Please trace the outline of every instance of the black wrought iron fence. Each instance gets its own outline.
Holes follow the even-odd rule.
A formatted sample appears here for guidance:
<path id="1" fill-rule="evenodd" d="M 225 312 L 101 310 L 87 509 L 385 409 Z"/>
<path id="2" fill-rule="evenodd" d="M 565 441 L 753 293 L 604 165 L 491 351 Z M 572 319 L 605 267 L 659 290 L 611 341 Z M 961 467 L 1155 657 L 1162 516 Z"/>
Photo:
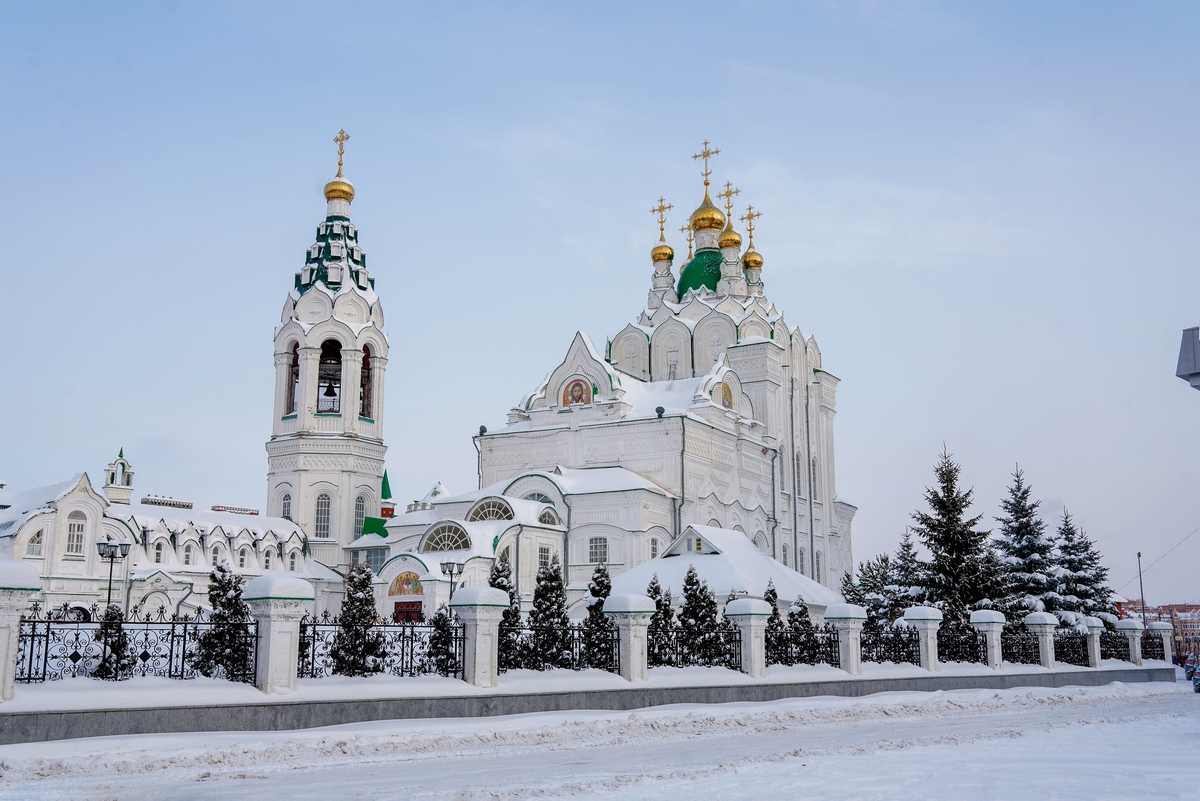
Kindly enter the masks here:
<path id="1" fill-rule="evenodd" d="M 1100 635 L 1101 658 L 1119 660 L 1128 662 L 1131 658 L 1128 638 L 1124 634 L 1117 632 L 1104 631 Z"/>
<path id="2" fill-rule="evenodd" d="M 883 663 L 888 662 L 898 664 L 905 663 L 920 665 L 920 646 L 918 630 L 905 626 L 864 626 L 861 636 L 861 658 L 863 662 Z"/>
<path id="3" fill-rule="evenodd" d="M 742 670 L 740 632 L 735 628 L 726 626 L 709 633 L 697 636 L 685 632 L 682 626 L 676 624 L 668 627 L 657 628 L 649 633 L 648 663 L 650 667 L 662 666 L 677 667 L 700 666 L 721 666 L 737 671 Z"/>
<path id="4" fill-rule="evenodd" d="M 939 627 L 937 637 L 939 662 L 986 663 L 987 659 L 986 635 L 981 631 L 969 626 L 951 625 L 943 625 Z"/>
<path id="5" fill-rule="evenodd" d="M 458 622 L 450 622 L 447 647 L 443 649 L 430 649 L 436 626 L 428 623 L 401 622 L 369 625 L 368 631 L 379 636 L 382 646 L 382 653 L 376 664 L 373 660 L 370 671 L 362 670 L 357 672 L 378 672 L 398 676 L 412 676 L 434 674 L 462 678 L 465 641 L 464 626 Z M 339 625 L 338 618 L 327 611 L 315 618 L 306 615 L 300 622 L 300 643 L 297 675 L 302 678 L 321 678 L 334 675 L 334 651 Z"/>
<path id="6" fill-rule="evenodd" d="M 1142 635 L 1141 644 L 1142 658 L 1147 659 L 1166 660 L 1165 650 L 1162 637 L 1157 632 L 1145 631 Z"/>
<path id="7" fill-rule="evenodd" d="M 827 623 L 822 626 L 800 627 L 787 626 L 780 632 L 773 634 L 769 629 L 766 636 L 766 664 L 794 665 L 799 664 L 827 664 L 834 667 L 840 667 L 840 655 L 838 633 L 833 624 Z"/>
<path id="8" fill-rule="evenodd" d="M 1014 664 L 1041 664 L 1039 638 L 1033 633 L 1014 632 L 1012 633 L 1002 633 L 1001 640 L 1002 660 Z"/>
<path id="9" fill-rule="evenodd" d="M 1088 653 L 1087 635 L 1079 632 L 1071 631 L 1056 631 L 1054 638 L 1055 661 L 1088 668 L 1090 664 Z"/>
<path id="10" fill-rule="evenodd" d="M 500 645 L 499 671 L 503 673 L 513 669 L 548 670 L 554 668 L 576 670 L 594 668 L 619 673 L 620 653 L 618 630 L 614 623 L 606 629 L 589 632 L 580 624 L 570 624 L 566 627 L 522 625 L 518 626 L 502 626 L 499 631 Z"/>
<path id="11" fill-rule="evenodd" d="M 120 643 L 111 624 L 67 620 L 55 610 L 44 613 L 36 603 L 20 622 L 15 681 L 33 683 L 94 675 L 102 660 Z M 168 616 L 161 607 L 156 613 L 140 613 L 136 609 L 120 624 L 125 646 L 122 662 L 126 667 L 103 678 L 121 681 L 134 676 L 152 676 L 189 680 L 200 675 L 192 663 L 201 639 L 215 625 L 203 616 Z M 227 624 L 241 629 L 236 636 L 243 639 L 248 657 L 242 665 L 216 668 L 215 677 L 232 681 L 254 684 L 256 676 L 258 623 L 252 620 L 242 623 Z M 93 621 L 99 616 L 98 609 L 92 608 Z"/>

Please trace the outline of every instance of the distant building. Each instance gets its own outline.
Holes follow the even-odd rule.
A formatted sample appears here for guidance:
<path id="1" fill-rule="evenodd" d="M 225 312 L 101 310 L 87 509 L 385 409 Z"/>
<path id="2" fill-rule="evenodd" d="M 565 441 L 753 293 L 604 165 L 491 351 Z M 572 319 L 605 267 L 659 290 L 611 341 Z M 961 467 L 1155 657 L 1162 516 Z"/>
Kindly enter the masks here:
<path id="1" fill-rule="evenodd" d="M 1193 388 L 1200 390 L 1200 326 L 1183 330 L 1182 340 L 1176 374 L 1181 379 L 1188 381 Z"/>

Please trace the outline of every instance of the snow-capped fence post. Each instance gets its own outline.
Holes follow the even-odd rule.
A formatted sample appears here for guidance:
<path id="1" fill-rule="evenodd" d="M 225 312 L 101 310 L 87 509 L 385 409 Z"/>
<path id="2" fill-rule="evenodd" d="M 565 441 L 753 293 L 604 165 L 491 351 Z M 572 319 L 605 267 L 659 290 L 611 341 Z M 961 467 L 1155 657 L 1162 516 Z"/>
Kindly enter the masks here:
<path id="1" fill-rule="evenodd" d="M 1171 640 L 1173 632 L 1173 627 L 1171 623 L 1164 621 L 1151 621 L 1147 623 L 1147 628 L 1157 636 L 1161 637 L 1163 648 L 1164 659 L 1168 662 L 1172 662 L 1172 644 Z"/>
<path id="2" fill-rule="evenodd" d="M 824 616 L 824 620 L 834 625 L 838 634 L 840 667 L 851 675 L 861 675 L 862 655 L 861 632 L 868 615 L 863 607 L 851 604 L 834 604 L 827 607 Z"/>
<path id="3" fill-rule="evenodd" d="M 1101 666 L 1101 653 L 1100 636 L 1104 632 L 1105 628 L 1103 621 L 1095 617 L 1087 616 L 1082 619 L 1087 628 L 1087 643 L 1089 667 L 1098 668 Z"/>
<path id="4" fill-rule="evenodd" d="M 741 647 L 741 671 L 754 678 L 765 676 L 766 660 L 765 632 L 767 623 L 773 612 L 772 606 L 763 600 L 747 598 L 740 598 L 726 604 L 723 615 L 739 628 Z"/>
<path id="5" fill-rule="evenodd" d="M 921 606 L 905 608 L 903 618 L 905 623 L 917 629 L 919 633 L 920 666 L 927 671 L 938 672 L 939 668 L 937 634 L 943 618 L 943 612 L 935 607 Z"/>
<path id="6" fill-rule="evenodd" d="M 977 610 L 970 613 L 970 625 L 977 630 L 982 631 L 986 639 L 987 664 L 994 669 L 999 671 L 1002 667 L 1003 655 L 1001 638 L 1006 619 L 1001 612 L 994 610 Z"/>
<path id="7" fill-rule="evenodd" d="M 464 625 L 463 680 L 474 686 L 488 688 L 497 686 L 498 666 L 499 624 L 504 611 L 509 607 L 510 601 L 508 594 L 502 590 L 488 586 L 471 586 L 456 590 L 450 606 Z"/>
<path id="8" fill-rule="evenodd" d="M 654 600 L 644 595 L 628 594 L 615 594 L 605 598 L 603 612 L 614 622 L 618 629 L 619 675 L 628 681 L 645 681 L 647 677 L 648 661 L 648 625 L 656 609 Z"/>
<path id="9" fill-rule="evenodd" d="M 1026 615 L 1023 620 L 1026 626 L 1035 633 L 1038 639 L 1040 662 L 1042 666 L 1052 670 L 1056 668 L 1055 653 L 1054 632 L 1060 622 L 1055 615 L 1045 612 L 1033 612 Z"/>
<path id="10" fill-rule="evenodd" d="M 1129 661 L 1138 666 L 1142 666 L 1141 641 L 1144 627 L 1141 621 L 1134 619 L 1122 619 L 1117 621 L 1116 626 L 1117 630 L 1127 638 L 1129 646 Z"/>
<path id="11" fill-rule="evenodd" d="M 297 688 L 300 630 L 300 620 L 304 615 L 313 613 L 315 596 L 313 586 L 305 580 L 285 574 L 268 574 L 252 579 L 246 586 L 243 596 L 253 618 L 258 621 L 259 641 L 257 651 L 256 688 L 267 694 L 292 692 Z"/>
<path id="12" fill-rule="evenodd" d="M 0 560 L 0 702 L 13 699 L 21 615 L 28 609 L 30 595 L 41 590 L 40 573 L 31 565 L 11 560 Z"/>

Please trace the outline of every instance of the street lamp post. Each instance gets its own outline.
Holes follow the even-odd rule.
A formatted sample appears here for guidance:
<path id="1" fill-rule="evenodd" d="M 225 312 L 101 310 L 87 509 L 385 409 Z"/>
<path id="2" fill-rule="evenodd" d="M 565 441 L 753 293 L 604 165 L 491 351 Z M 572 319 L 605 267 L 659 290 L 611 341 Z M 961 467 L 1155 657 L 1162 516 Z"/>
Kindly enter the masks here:
<path id="1" fill-rule="evenodd" d="M 128 554 L 130 550 L 130 543 L 116 543 L 111 541 L 97 542 L 97 549 L 101 558 L 109 563 L 110 569 L 107 594 L 106 607 L 111 605 L 111 597 L 113 581 L 113 569 L 116 561 L 124 559 Z"/>
<path id="2" fill-rule="evenodd" d="M 448 561 L 440 564 L 440 567 L 443 573 L 449 575 L 451 581 L 450 596 L 449 600 L 452 601 L 454 591 L 456 586 L 455 575 L 461 576 L 465 568 L 465 564 Z"/>

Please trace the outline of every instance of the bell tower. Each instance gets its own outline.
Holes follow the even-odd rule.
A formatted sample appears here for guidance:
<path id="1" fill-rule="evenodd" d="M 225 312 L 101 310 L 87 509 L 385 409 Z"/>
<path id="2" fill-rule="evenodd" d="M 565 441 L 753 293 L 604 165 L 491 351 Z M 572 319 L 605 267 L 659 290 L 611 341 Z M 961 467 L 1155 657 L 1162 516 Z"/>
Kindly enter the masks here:
<path id="1" fill-rule="evenodd" d="M 384 377 L 388 353 L 383 313 L 350 212 L 355 188 L 343 175 L 344 143 L 350 138 L 343 129 L 335 139 L 339 154 L 337 175 L 323 188 L 328 210 L 288 294 L 274 339 L 276 379 L 272 434 L 268 443 L 268 515 L 290 517 L 307 533 L 310 555 L 330 567 L 348 567 L 349 559 L 342 549 L 362 534 L 364 517 L 379 515 L 384 470 L 383 417 Z"/>

